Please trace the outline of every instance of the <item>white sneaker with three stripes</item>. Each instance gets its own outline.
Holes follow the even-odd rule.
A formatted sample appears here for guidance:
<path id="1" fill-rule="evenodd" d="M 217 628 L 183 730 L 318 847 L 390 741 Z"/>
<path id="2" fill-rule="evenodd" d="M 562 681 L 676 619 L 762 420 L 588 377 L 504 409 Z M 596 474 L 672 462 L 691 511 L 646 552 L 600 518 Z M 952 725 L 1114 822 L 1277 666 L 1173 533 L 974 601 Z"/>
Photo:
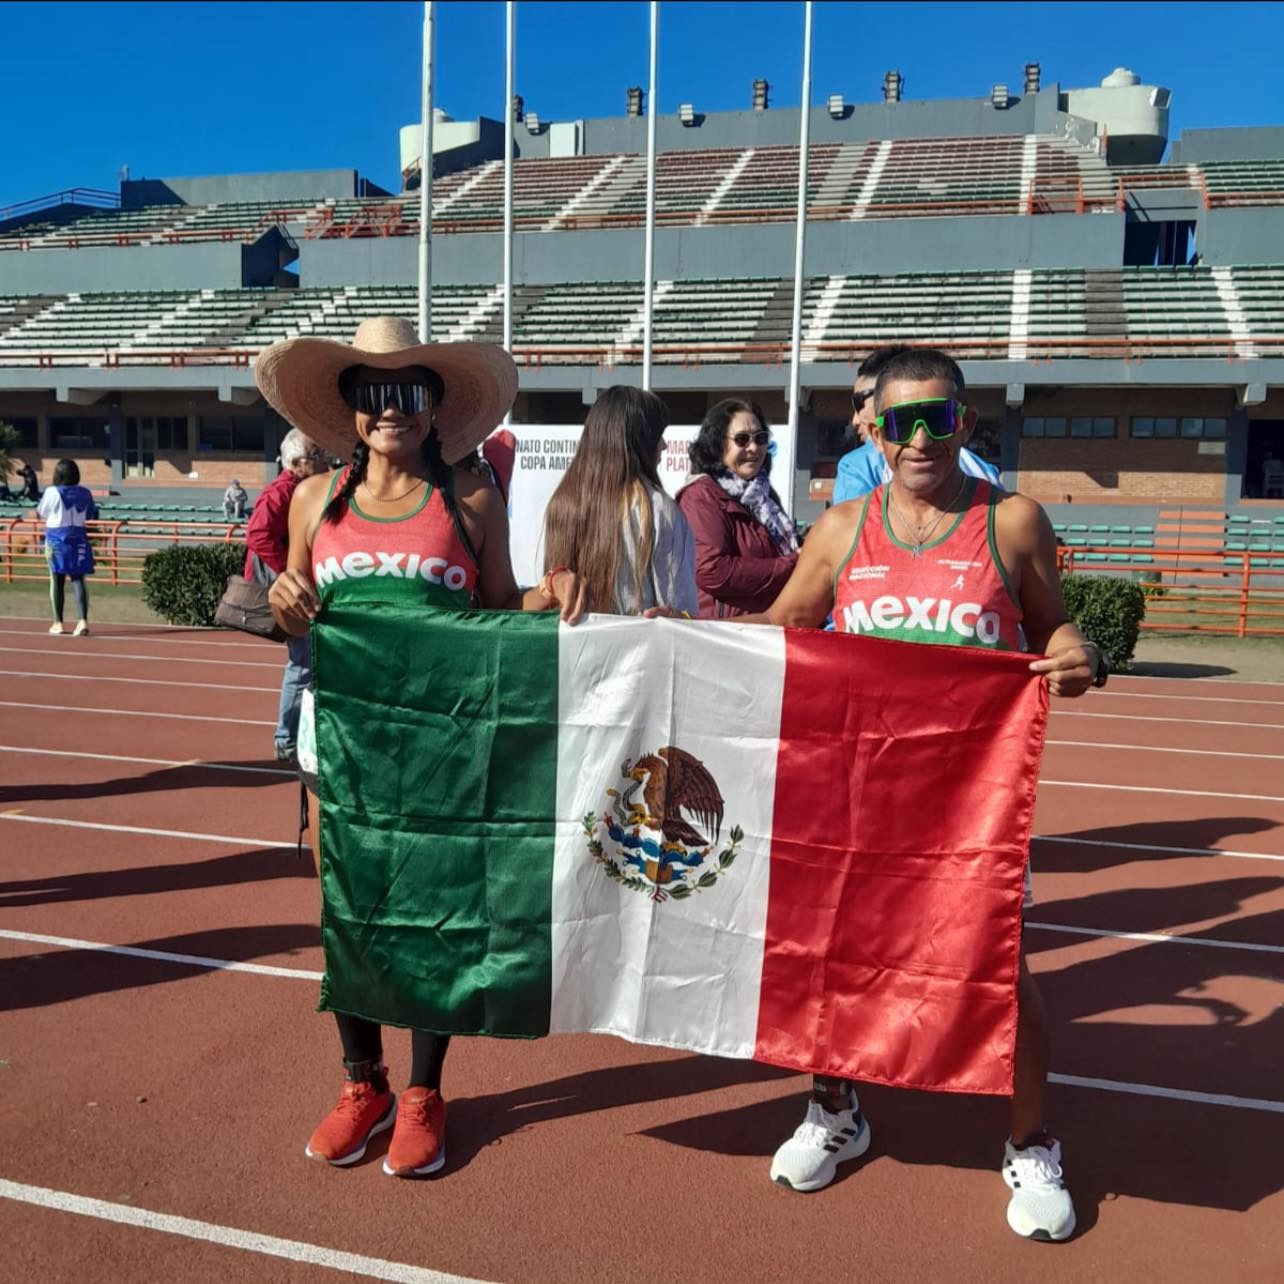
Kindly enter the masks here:
<path id="1" fill-rule="evenodd" d="M 868 1150 L 871 1138 L 870 1128 L 860 1111 L 857 1099 L 853 1092 L 850 1108 L 833 1113 L 813 1098 L 809 1103 L 805 1119 L 792 1136 L 775 1152 L 770 1173 L 771 1180 L 799 1192 L 812 1192 L 824 1188 L 834 1179 L 838 1164 L 857 1158 Z"/>
<path id="2" fill-rule="evenodd" d="M 1064 1185 L 1060 1141 L 1050 1140 L 1050 1145 L 1029 1145 L 1021 1149 L 1015 1148 L 1009 1138 L 1005 1145 L 1003 1177 L 1012 1192 L 1007 1211 L 1007 1220 L 1013 1232 L 1031 1239 L 1056 1242 L 1068 1239 L 1075 1229 L 1076 1217 L 1070 1194 Z"/>

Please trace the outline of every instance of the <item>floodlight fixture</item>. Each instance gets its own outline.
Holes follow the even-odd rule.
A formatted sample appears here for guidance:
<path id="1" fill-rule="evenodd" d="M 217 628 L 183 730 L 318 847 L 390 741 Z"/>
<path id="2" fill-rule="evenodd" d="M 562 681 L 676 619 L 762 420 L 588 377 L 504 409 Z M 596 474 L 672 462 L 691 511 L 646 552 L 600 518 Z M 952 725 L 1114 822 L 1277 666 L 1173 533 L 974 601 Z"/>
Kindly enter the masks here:
<path id="1" fill-rule="evenodd" d="M 828 97 L 827 104 L 829 113 L 833 119 L 842 119 L 845 113 L 846 108 L 843 96 L 840 94 L 833 94 Z"/>
<path id="2" fill-rule="evenodd" d="M 904 87 L 904 78 L 898 70 L 890 70 L 884 75 L 883 88 L 884 101 L 896 102 L 901 100 Z"/>
<path id="3" fill-rule="evenodd" d="M 695 123 L 695 112 L 692 103 L 682 103 L 679 108 L 679 118 L 683 126 L 692 127 Z"/>
<path id="4" fill-rule="evenodd" d="M 757 78 L 753 81 L 752 108 L 756 112 L 761 112 L 767 110 L 769 105 L 769 82 L 763 78 Z"/>
<path id="5" fill-rule="evenodd" d="M 539 133 L 541 125 L 539 116 L 536 112 L 532 111 L 525 114 L 525 122 L 529 133 L 535 135 Z"/>
<path id="6" fill-rule="evenodd" d="M 991 105 L 996 109 L 1006 109 L 1008 105 L 1009 99 L 1008 88 L 1006 84 L 993 84 L 990 97 Z"/>

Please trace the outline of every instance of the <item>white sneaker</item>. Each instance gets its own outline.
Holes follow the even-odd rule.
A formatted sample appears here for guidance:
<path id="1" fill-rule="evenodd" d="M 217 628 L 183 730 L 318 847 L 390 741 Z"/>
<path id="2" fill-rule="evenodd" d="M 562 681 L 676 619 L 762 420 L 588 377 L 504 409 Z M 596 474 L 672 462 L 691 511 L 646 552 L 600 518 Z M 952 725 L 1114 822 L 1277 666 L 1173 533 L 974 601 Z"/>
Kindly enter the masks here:
<path id="1" fill-rule="evenodd" d="M 60 635 L 64 633 L 64 627 L 62 623 L 56 622 L 50 626 L 48 633 L 55 635 Z"/>
<path id="2" fill-rule="evenodd" d="M 838 1164 L 861 1156 L 868 1150 L 871 1138 L 869 1125 L 860 1112 L 858 1103 L 853 1093 L 851 1108 L 832 1114 L 814 1099 L 809 1102 L 806 1118 L 793 1135 L 775 1152 L 770 1173 L 771 1180 L 799 1192 L 812 1192 L 827 1186 L 834 1178 Z"/>
<path id="3" fill-rule="evenodd" d="M 78 622 L 73 631 L 73 636 L 83 636 L 89 634 L 89 627 L 87 621 L 82 619 Z"/>
<path id="4" fill-rule="evenodd" d="M 1054 1140 L 1049 1147 L 1033 1145 L 1017 1151 L 1009 1139 L 1005 1145 L 1003 1177 L 1013 1193 L 1007 1209 L 1007 1222 L 1018 1235 L 1041 1241 L 1062 1241 L 1069 1238 L 1075 1229 L 1076 1217 L 1070 1194 L 1064 1186 L 1060 1142 Z"/>

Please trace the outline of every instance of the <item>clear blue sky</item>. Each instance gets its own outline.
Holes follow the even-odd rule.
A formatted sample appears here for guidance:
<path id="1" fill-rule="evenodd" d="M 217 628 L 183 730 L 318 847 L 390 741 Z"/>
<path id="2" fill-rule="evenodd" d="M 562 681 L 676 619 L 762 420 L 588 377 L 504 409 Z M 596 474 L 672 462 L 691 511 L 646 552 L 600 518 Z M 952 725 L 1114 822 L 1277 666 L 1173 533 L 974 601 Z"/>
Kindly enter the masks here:
<path id="1" fill-rule="evenodd" d="M 341 166 L 354 168 L 391 190 L 399 185 L 397 128 L 418 118 L 422 5 L 415 3 L 157 3 L 0 3 L 0 46 L 5 48 L 6 119 L 1 136 L 0 206 L 76 185 L 115 189 L 118 168 L 127 163 L 134 178 Z M 1041 61 L 1044 82 L 1083 88 L 1123 64 L 1174 92 L 1170 138 L 1191 127 L 1284 124 L 1284 4 L 869 4 L 826 1 L 816 5 L 813 95 L 816 104 L 837 91 L 852 102 L 877 100 L 884 70 L 901 69 L 908 97 L 986 96 L 995 81 L 1019 91 L 1025 61 Z M 704 111 L 748 107 L 752 78 L 766 76 L 776 105 L 798 103 L 801 56 L 801 3 L 709 3 L 669 0 L 661 5 L 660 110 L 672 113 L 683 100 Z M 646 84 L 646 4 L 525 2 L 518 5 L 518 90 L 544 120 L 622 114 L 628 84 Z M 451 1 L 437 4 L 437 104 L 459 119 L 502 113 L 503 4 Z"/>

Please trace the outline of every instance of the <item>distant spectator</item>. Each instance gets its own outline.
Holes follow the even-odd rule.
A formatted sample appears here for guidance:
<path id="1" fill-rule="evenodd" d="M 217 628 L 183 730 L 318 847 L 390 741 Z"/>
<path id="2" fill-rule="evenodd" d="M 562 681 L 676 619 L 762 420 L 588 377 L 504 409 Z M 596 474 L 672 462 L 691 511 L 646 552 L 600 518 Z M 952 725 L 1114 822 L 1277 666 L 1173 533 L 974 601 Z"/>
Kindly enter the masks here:
<path id="1" fill-rule="evenodd" d="M 40 491 L 36 474 L 29 463 L 25 462 L 19 468 L 18 472 L 23 484 L 23 488 L 17 497 L 35 502 L 40 500 Z"/>
<path id="2" fill-rule="evenodd" d="M 299 481 L 328 470 L 330 459 L 323 449 L 297 429 L 291 429 L 282 440 L 280 451 L 281 473 L 260 495 L 245 532 L 247 555 L 243 573 L 246 579 L 270 585 L 287 567 L 290 501 Z M 309 635 L 287 638 L 287 657 L 282 682 L 278 720 L 274 738 L 276 759 L 284 761 L 295 758 L 300 704 L 303 692 L 310 684 L 311 671 Z"/>
<path id="3" fill-rule="evenodd" d="M 698 435 L 689 448 L 692 479 L 676 496 L 696 540 L 696 571 L 701 615 L 707 618 L 723 618 L 767 610 L 790 577 L 798 557 L 799 544 L 793 524 L 769 482 L 771 434 L 760 406 L 751 400 L 729 399 L 719 402 L 707 412 Z"/>
<path id="4" fill-rule="evenodd" d="M 64 634 L 65 581 L 70 576 L 78 613 L 78 622 L 74 630 L 76 637 L 88 634 L 88 595 L 84 577 L 94 572 L 94 559 L 86 528 L 87 521 L 97 519 L 98 513 L 91 491 L 80 485 L 79 467 L 73 460 L 63 459 L 55 467 L 53 482 L 40 499 L 37 515 L 45 520 L 45 552 L 51 579 L 51 598 L 54 620 L 49 632 L 56 635 Z"/>
<path id="5" fill-rule="evenodd" d="M 225 492 L 223 499 L 223 509 L 226 520 L 231 520 L 244 521 L 247 515 L 249 504 L 249 495 L 241 486 L 238 480 L 233 479 Z"/>

